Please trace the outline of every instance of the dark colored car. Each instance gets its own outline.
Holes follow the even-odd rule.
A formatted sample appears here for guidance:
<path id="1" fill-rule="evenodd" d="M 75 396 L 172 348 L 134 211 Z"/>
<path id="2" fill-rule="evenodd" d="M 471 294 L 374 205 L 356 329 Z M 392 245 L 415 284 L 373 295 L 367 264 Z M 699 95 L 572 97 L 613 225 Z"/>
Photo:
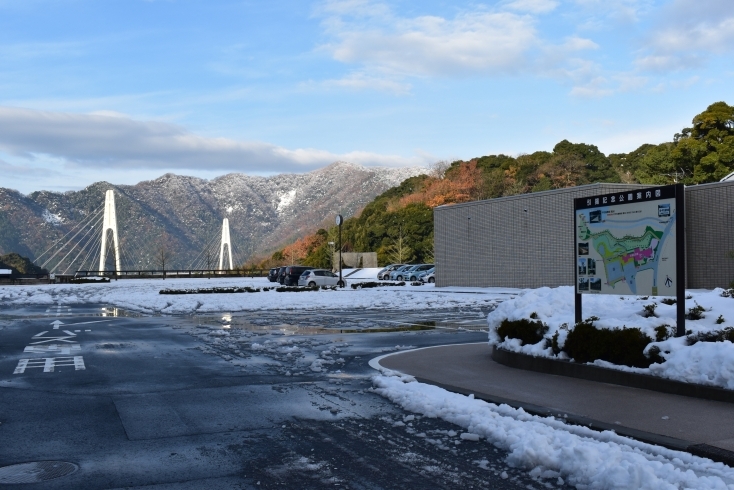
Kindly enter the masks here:
<path id="1" fill-rule="evenodd" d="M 315 269 L 315 267 L 299 266 L 287 266 L 284 271 L 282 275 L 283 279 L 281 283 L 286 286 L 297 286 L 299 278 L 305 271 Z"/>
<path id="2" fill-rule="evenodd" d="M 272 268 L 270 269 L 267 277 L 270 282 L 277 282 L 278 280 L 279 267 L 275 267 L 277 268 Z"/>
<path id="3" fill-rule="evenodd" d="M 276 282 L 280 283 L 282 285 L 284 284 L 285 272 L 287 268 L 286 266 L 283 266 L 278 268 L 277 277 Z"/>

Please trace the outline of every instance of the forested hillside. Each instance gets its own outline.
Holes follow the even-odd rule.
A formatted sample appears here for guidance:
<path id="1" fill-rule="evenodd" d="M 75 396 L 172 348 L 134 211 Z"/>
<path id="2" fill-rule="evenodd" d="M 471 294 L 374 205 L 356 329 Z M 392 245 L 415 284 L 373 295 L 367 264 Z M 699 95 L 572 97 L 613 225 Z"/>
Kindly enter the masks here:
<path id="1" fill-rule="evenodd" d="M 409 178 L 400 185 L 381 194 L 354 217 L 345 221 L 343 228 L 344 251 L 377 251 L 380 265 L 395 262 L 433 262 L 433 207 L 464 202 L 575 186 L 598 182 L 617 182 L 659 185 L 679 182 L 689 185 L 719 181 L 734 170 L 734 107 L 718 101 L 693 118 L 692 125 L 673 136 L 673 141 L 656 145 L 646 144 L 627 154 L 604 155 L 595 145 L 562 141 L 555 146 L 552 152 L 539 151 L 514 157 L 500 154 L 480 157 L 468 161 L 440 162 L 433 166 L 431 174 Z M 330 242 L 337 243 L 337 227 L 331 227 L 301 239 L 265 259 L 255 259 L 250 266 L 265 267 L 294 263 L 330 268 Z"/>

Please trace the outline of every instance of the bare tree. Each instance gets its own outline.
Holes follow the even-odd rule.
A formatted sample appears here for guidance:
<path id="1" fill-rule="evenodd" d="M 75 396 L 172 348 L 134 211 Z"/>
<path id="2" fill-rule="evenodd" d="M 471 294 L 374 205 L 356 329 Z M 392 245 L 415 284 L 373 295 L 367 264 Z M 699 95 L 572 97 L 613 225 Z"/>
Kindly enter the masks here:
<path id="1" fill-rule="evenodd" d="M 452 166 L 449 161 L 444 160 L 440 160 L 429 165 L 429 175 L 435 178 L 439 179 L 443 179 L 447 170 Z"/>
<path id="2" fill-rule="evenodd" d="M 387 251 L 390 260 L 394 263 L 400 263 L 404 264 L 414 260 L 414 254 L 412 249 L 407 245 L 407 241 L 403 235 L 401 226 L 399 229 L 399 233 L 393 244 L 389 246 Z"/>
<path id="3" fill-rule="evenodd" d="M 170 237 L 167 233 L 163 233 L 158 240 L 155 253 L 155 257 L 156 263 L 160 268 L 163 272 L 163 279 L 165 279 L 166 273 L 165 275 L 166 266 L 173 254 Z"/>

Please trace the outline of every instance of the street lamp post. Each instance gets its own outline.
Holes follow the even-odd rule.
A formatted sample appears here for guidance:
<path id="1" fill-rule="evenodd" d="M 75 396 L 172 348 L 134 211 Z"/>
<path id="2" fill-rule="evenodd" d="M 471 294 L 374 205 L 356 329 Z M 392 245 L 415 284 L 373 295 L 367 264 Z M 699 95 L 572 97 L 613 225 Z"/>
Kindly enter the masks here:
<path id="1" fill-rule="evenodd" d="M 344 284 L 342 276 L 342 229 L 343 217 L 339 213 L 336 217 L 336 223 L 339 228 L 339 284 L 338 282 L 339 287 L 344 287 Z"/>
<path id="2" fill-rule="evenodd" d="M 332 271 L 336 270 L 335 269 L 334 266 L 334 262 L 335 244 L 334 242 L 328 242 L 330 253 L 330 262 L 332 267 Z"/>

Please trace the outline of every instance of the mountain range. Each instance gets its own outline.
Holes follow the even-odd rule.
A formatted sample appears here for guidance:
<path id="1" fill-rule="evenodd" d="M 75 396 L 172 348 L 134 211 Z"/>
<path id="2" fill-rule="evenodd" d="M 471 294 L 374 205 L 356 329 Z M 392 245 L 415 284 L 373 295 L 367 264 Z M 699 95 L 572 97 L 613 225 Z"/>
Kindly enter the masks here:
<path id="1" fill-rule="evenodd" d="M 106 190 L 115 190 L 116 210 L 123 269 L 131 270 L 160 268 L 161 255 L 166 256 L 166 269 L 184 269 L 201 267 L 206 250 L 212 251 L 218 260 L 222 221 L 228 217 L 234 260 L 241 263 L 253 254 L 265 253 L 331 223 L 338 212 L 348 219 L 376 196 L 409 178 L 426 172 L 426 168 L 389 168 L 367 167 L 345 162 L 337 162 L 324 168 L 302 174 L 279 174 L 268 178 L 232 173 L 210 180 L 172 174 L 131 186 L 98 182 L 78 191 L 58 192 L 40 191 L 25 195 L 10 189 L 0 188 L 0 254 L 14 252 L 27 256 L 52 271 L 59 272 L 97 268 L 102 211 Z"/>

